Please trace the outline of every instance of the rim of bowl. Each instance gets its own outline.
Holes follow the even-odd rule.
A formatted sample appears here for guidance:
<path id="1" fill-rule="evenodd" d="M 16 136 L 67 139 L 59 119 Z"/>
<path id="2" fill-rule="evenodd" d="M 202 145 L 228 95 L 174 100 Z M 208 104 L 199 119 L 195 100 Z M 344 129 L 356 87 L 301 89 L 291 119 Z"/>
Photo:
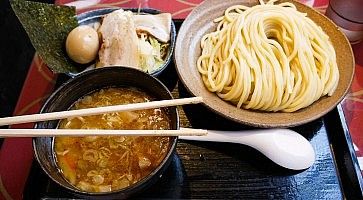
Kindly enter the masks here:
<path id="1" fill-rule="evenodd" d="M 158 14 L 162 13 L 160 10 L 151 8 L 99 8 L 101 9 L 96 9 L 87 11 L 77 15 L 77 20 L 79 25 L 86 24 L 87 24 L 87 21 L 91 21 L 96 20 L 103 16 L 104 15 L 112 12 L 116 10 L 123 9 L 127 11 L 130 11 L 134 13 L 140 11 L 141 14 Z M 156 77 L 160 75 L 169 65 L 173 57 L 176 41 L 176 30 L 174 20 L 173 22 L 173 18 L 171 21 L 170 44 L 168 51 L 168 54 L 163 65 L 158 69 L 154 71 L 151 73 L 146 73 L 154 77 Z M 66 72 L 65 74 L 73 78 L 74 77 L 84 72 L 91 70 L 86 68 L 76 73 L 70 72 Z"/>
<path id="2" fill-rule="evenodd" d="M 52 177 L 43 166 L 40 161 L 41 159 L 39 158 L 35 143 L 36 143 L 37 138 L 33 138 L 32 141 L 33 150 L 37 161 L 42 169 L 47 175 L 50 179 L 57 183 L 60 186 L 74 193 L 87 196 L 102 196 L 114 194 L 119 193 L 126 193 L 130 192 L 131 196 L 133 194 L 132 190 L 145 184 L 155 175 L 160 171 L 169 160 L 174 153 L 177 145 L 178 137 L 176 136 L 170 136 L 172 139 L 168 152 L 165 156 L 161 163 L 149 174 L 143 178 L 139 181 L 127 187 L 121 189 L 115 190 L 108 192 L 91 192 L 83 191 L 77 188 L 70 183 L 62 176 L 64 180 L 74 187 L 69 187 L 60 183 L 60 182 Z M 46 107 L 51 99 L 55 98 L 55 95 L 65 88 L 67 85 L 80 79 L 85 76 L 89 76 L 89 74 L 97 73 L 97 71 L 104 70 L 104 71 L 111 70 L 118 70 L 123 71 L 125 68 L 137 71 L 136 73 L 142 73 L 147 76 L 149 76 L 161 86 L 168 94 L 173 100 L 174 98 L 171 93 L 168 89 L 161 81 L 147 73 L 135 68 L 120 66 L 116 66 L 114 67 L 110 67 L 98 68 L 85 71 L 76 76 L 77 77 L 72 78 L 64 83 L 51 94 L 41 108 L 40 113 L 43 113 Z M 178 110 L 175 106 L 176 120 L 176 128 L 179 129 L 180 127 L 180 120 Z M 39 126 L 37 122 L 34 127 L 35 129 Z M 48 137 L 52 138 L 53 142 L 55 137 Z M 58 166 L 56 170 L 59 170 Z"/>

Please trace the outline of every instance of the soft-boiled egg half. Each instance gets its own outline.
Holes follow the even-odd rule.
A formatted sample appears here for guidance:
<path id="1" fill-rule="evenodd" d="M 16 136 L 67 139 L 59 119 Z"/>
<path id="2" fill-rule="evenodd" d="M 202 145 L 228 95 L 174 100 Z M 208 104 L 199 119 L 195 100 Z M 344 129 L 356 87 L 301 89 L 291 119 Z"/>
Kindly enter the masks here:
<path id="1" fill-rule="evenodd" d="M 98 34 L 95 29 L 89 26 L 85 25 L 81 25 L 73 29 L 68 35 L 66 41 L 66 51 L 69 57 L 74 61 L 78 63 L 83 64 L 89 63 L 94 60 L 97 56 L 99 47 L 99 39 Z"/>

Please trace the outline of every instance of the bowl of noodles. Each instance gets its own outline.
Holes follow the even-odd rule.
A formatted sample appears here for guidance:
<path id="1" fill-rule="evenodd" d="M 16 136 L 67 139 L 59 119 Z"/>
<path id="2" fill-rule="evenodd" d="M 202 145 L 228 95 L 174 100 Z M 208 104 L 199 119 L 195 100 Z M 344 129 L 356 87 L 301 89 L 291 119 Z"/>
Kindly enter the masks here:
<path id="1" fill-rule="evenodd" d="M 203 97 L 205 106 L 217 113 L 231 120 L 251 126 L 262 127 L 288 127 L 300 125 L 314 120 L 322 116 L 334 108 L 344 97 L 348 91 L 352 81 L 355 63 L 351 47 L 347 39 L 335 24 L 325 16 L 311 8 L 295 1 L 252 1 L 236 0 L 228 1 L 218 0 L 204 2 L 194 9 L 184 22 L 178 34 L 174 57 L 179 78 L 191 94 Z"/>
<path id="2" fill-rule="evenodd" d="M 150 186 L 158 180 L 171 162 L 177 143 L 177 137 L 121 136 L 87 136 L 83 137 L 45 137 L 32 139 L 36 158 L 44 172 L 55 182 L 69 191 L 76 196 L 88 199 L 92 198 L 105 199 L 124 199 L 141 191 Z M 109 67 L 100 69 L 95 69 L 84 72 L 66 82 L 50 96 L 41 110 L 42 113 L 55 111 L 80 109 L 104 106 L 135 103 L 166 99 L 172 99 L 172 95 L 164 85 L 155 78 L 139 70 L 123 67 Z M 179 129 L 179 120 L 176 106 L 127 112 L 121 112 L 90 116 L 78 117 L 37 123 L 35 128 L 44 129 L 113 129 L 138 130 L 147 129 L 152 130 Z"/>

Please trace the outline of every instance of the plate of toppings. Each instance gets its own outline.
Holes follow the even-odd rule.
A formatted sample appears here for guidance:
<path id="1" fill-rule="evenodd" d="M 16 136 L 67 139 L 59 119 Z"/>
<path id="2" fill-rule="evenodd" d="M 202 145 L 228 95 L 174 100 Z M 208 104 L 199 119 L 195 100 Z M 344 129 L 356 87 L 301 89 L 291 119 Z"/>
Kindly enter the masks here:
<path id="1" fill-rule="evenodd" d="M 179 77 L 190 93 L 194 95 L 203 97 L 205 105 L 213 111 L 231 120 L 248 125 L 260 127 L 288 127 L 300 125 L 314 120 L 324 115 L 336 106 L 346 94 L 350 86 L 353 77 L 355 64 L 351 47 L 347 39 L 335 24 L 325 16 L 311 8 L 295 1 L 254 1 L 236 0 L 228 1 L 218 0 L 204 2 L 194 9 L 184 22 L 178 34 L 175 49 L 175 62 Z"/>
<path id="2" fill-rule="evenodd" d="M 68 34 L 66 42 L 66 50 L 68 55 L 75 61 L 81 64 L 93 62 L 96 63 L 90 67 L 96 68 L 112 66 L 126 66 L 136 68 L 155 76 L 161 73 L 169 63 L 171 59 L 175 41 L 175 27 L 172 21 L 170 13 L 160 13 L 160 11 L 153 9 L 127 9 L 106 8 L 84 12 L 76 17 L 80 25 L 74 29 Z M 101 45 L 88 48 L 88 44 L 96 43 L 96 40 Z M 95 40 L 79 39 L 79 36 L 84 37 L 93 38 Z M 92 35 L 97 35 L 100 37 L 92 37 Z M 81 41 L 85 41 L 85 43 L 78 44 Z"/>
<path id="3" fill-rule="evenodd" d="M 71 76 L 75 76 L 79 73 L 88 69 L 115 66 L 122 66 L 135 68 L 145 72 L 153 76 L 157 76 L 167 67 L 170 62 L 174 48 L 176 35 L 175 26 L 171 18 L 171 13 L 162 13 L 156 9 L 110 8 L 96 9 L 77 15 L 74 7 L 63 6 L 16 0 L 12 2 L 13 9 L 26 31 L 36 51 L 52 71 L 56 73 L 65 73 Z"/>

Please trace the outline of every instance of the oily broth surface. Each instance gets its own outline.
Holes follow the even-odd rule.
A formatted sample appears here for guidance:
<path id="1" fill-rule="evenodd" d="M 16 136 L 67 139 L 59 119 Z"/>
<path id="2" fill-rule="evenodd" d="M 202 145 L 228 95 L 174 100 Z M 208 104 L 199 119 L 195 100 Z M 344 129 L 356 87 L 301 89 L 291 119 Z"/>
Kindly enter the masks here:
<path id="1" fill-rule="evenodd" d="M 170 141 L 170 137 L 147 137 L 113 136 L 89 136 L 85 137 L 59 137 L 55 138 L 55 150 L 58 165 L 63 175 L 71 184 L 84 191 L 93 192 L 107 192 L 124 188 L 137 182 L 154 170 L 160 163 L 163 159 L 168 151 Z M 62 120 L 58 128 L 73 129 L 158 129 L 170 129 L 170 122 L 164 110 L 158 108 L 138 111 L 113 113 L 100 115 L 74 118 Z M 107 88 L 88 95 L 77 101 L 71 109 L 79 109 L 112 105 L 146 102 L 153 99 L 143 92 L 134 89 L 124 88 Z"/>

